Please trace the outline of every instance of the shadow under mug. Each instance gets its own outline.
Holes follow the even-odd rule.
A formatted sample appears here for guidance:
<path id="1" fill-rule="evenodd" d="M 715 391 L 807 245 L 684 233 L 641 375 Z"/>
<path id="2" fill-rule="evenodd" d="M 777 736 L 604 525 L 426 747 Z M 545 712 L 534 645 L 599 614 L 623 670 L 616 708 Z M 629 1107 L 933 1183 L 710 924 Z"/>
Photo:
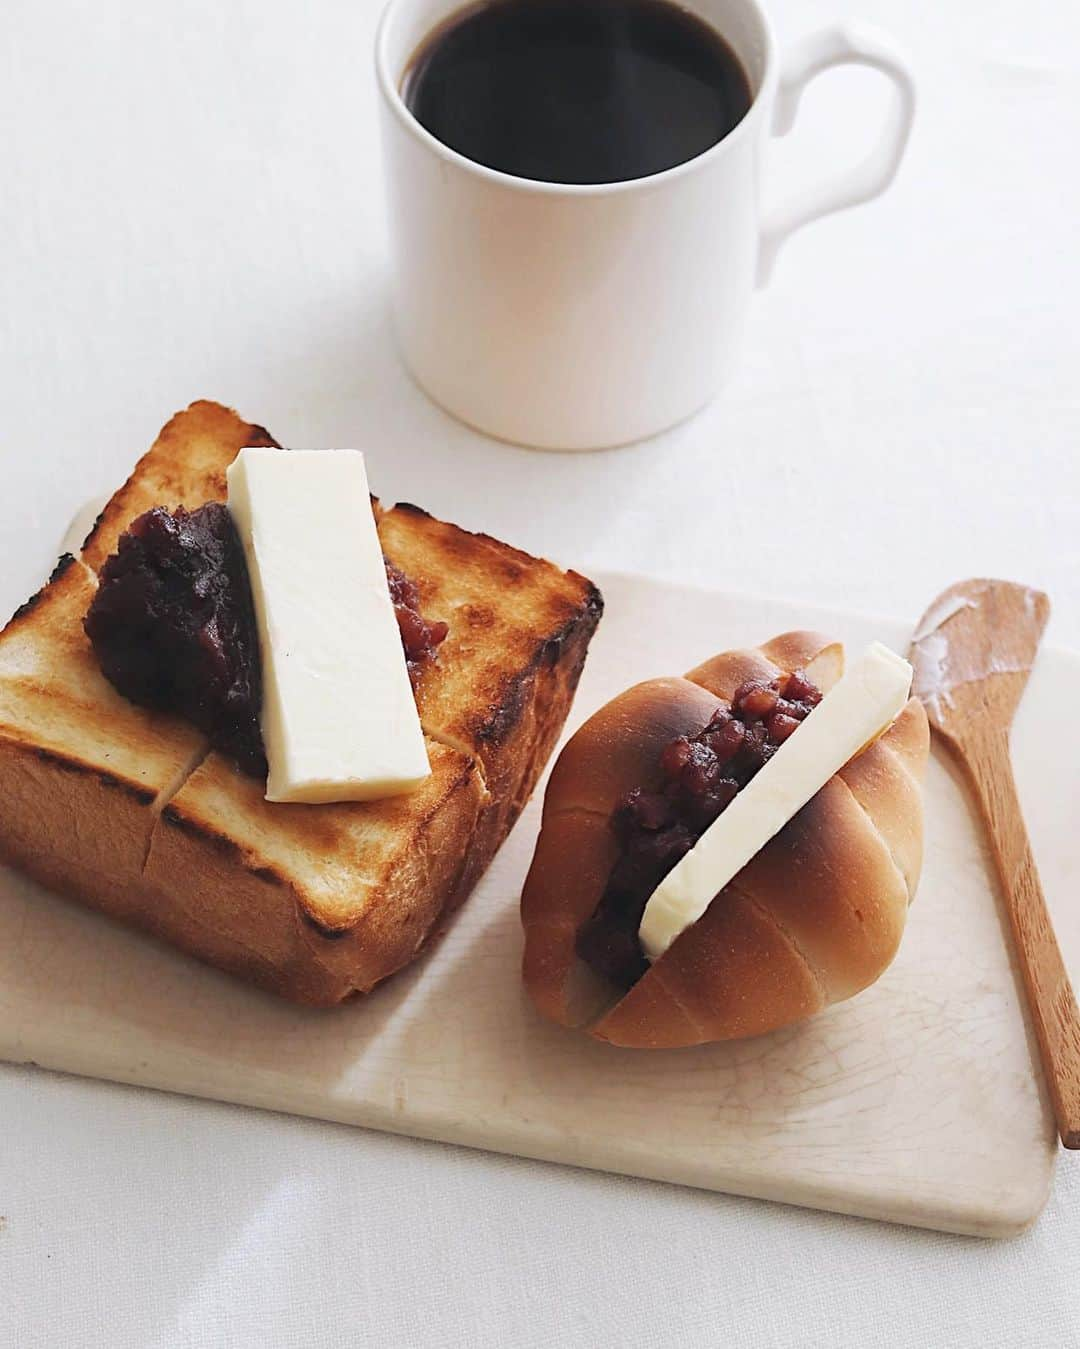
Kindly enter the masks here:
<path id="1" fill-rule="evenodd" d="M 683 0 L 687 7 L 725 36 L 749 76 L 754 99 L 746 116 L 725 138 L 688 162 L 649 177 L 602 185 L 562 185 L 518 178 L 477 164 L 442 144 L 414 119 L 399 92 L 409 60 L 428 34 L 461 7 L 461 0 L 391 0 L 378 31 L 376 53 L 393 258 L 393 295 L 397 336 L 407 365 L 428 395 L 457 418 L 497 438 L 539 448 L 581 450 L 619 445 L 661 432 L 699 410 L 716 392 L 732 363 L 753 288 L 767 281 L 778 250 L 792 232 L 814 218 L 873 199 L 889 186 L 900 164 L 914 118 L 915 90 L 909 68 L 888 37 L 859 25 L 830 27 L 801 40 L 780 69 L 773 30 L 759 0 Z M 760 205 L 761 164 L 768 137 L 790 131 L 804 86 L 820 72 L 845 63 L 873 67 L 890 80 L 895 92 L 876 146 L 865 161 L 763 217 Z"/>

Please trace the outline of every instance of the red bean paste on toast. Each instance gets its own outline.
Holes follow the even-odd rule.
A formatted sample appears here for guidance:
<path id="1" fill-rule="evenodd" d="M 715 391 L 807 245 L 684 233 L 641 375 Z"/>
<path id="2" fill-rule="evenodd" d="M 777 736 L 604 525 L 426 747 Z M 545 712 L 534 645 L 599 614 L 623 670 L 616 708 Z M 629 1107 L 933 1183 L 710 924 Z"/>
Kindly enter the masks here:
<path id="1" fill-rule="evenodd" d="M 134 521 L 103 568 L 84 625 L 104 675 L 123 696 L 142 706 L 182 717 L 203 732 L 214 746 L 252 777 L 265 778 L 267 765 L 260 725 L 262 694 L 260 654 L 250 582 L 242 547 L 227 506 L 213 501 L 193 511 L 155 507 Z M 420 612 L 417 586 L 390 562 L 386 563 L 388 580 L 413 688 L 447 634 L 447 624 L 427 621 Z"/>
<path id="2" fill-rule="evenodd" d="M 437 649 L 448 635 L 448 624 L 443 621 L 427 621 L 420 611 L 420 597 L 415 583 L 388 559 L 384 559 L 391 598 L 402 639 L 410 680 L 415 691 L 424 668 L 436 659 Z"/>
<path id="3" fill-rule="evenodd" d="M 664 750 L 659 763 L 660 786 L 630 790 L 617 805 L 609 822 L 620 844 L 620 852 L 597 908 L 577 936 L 577 954 L 597 973 L 624 990 L 630 987 L 650 968 L 637 934 L 647 901 L 657 886 L 820 701 L 823 694 L 799 670 L 770 682 L 748 681 L 737 690 L 729 707 L 720 707 L 700 733 L 675 739 Z"/>

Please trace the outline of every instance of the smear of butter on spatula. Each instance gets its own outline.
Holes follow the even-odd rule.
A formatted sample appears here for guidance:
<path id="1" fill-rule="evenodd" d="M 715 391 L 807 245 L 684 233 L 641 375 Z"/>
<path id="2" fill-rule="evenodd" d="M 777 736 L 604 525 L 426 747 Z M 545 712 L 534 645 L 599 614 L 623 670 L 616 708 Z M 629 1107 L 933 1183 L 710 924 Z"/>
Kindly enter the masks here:
<path id="1" fill-rule="evenodd" d="M 940 722 L 953 703 L 952 694 L 956 688 L 995 675 L 1029 673 L 1032 661 L 1013 650 L 1010 634 L 1007 630 L 996 634 L 996 651 L 981 651 L 971 643 L 961 643 L 959 647 L 949 640 L 949 622 L 966 609 L 980 609 L 980 597 L 986 593 L 987 585 L 974 585 L 968 594 L 943 596 L 925 615 L 912 637 L 913 691 L 936 721 Z M 1029 617 L 1035 613 L 1037 591 L 1026 588 L 1023 596 Z"/>

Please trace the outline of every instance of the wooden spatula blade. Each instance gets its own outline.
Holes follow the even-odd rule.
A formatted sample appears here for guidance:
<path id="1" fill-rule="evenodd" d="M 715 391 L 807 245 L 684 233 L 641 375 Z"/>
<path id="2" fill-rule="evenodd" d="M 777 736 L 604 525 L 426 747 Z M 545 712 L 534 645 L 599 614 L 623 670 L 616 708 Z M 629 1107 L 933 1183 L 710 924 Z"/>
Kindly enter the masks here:
<path id="1" fill-rule="evenodd" d="M 966 728 L 977 710 L 1008 727 L 1025 686 L 1051 609 L 1047 594 L 1025 586 L 1000 580 L 973 578 L 949 587 L 927 610 L 913 634 L 911 658 L 915 673 L 913 691 L 925 705 L 932 725 L 951 739 Z"/>

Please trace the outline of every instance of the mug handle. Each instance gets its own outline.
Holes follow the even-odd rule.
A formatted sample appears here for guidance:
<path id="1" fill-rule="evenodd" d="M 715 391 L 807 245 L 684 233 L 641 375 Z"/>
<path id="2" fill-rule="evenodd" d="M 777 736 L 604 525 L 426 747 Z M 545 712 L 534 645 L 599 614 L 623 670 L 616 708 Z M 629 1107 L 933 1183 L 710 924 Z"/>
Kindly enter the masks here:
<path id="1" fill-rule="evenodd" d="M 842 65 L 862 65 L 878 70 L 893 84 L 895 96 L 880 137 L 872 152 L 861 162 L 826 185 L 803 192 L 770 212 L 761 227 L 757 280 L 758 287 L 768 283 L 778 251 L 792 233 L 814 219 L 872 200 L 884 192 L 893 181 L 905 152 L 914 119 L 916 95 L 912 71 L 896 46 L 885 34 L 864 25 L 847 23 L 823 29 L 802 39 L 790 53 L 780 79 L 772 118 L 772 135 L 784 136 L 792 129 L 803 92 L 810 81 L 825 70 Z"/>

